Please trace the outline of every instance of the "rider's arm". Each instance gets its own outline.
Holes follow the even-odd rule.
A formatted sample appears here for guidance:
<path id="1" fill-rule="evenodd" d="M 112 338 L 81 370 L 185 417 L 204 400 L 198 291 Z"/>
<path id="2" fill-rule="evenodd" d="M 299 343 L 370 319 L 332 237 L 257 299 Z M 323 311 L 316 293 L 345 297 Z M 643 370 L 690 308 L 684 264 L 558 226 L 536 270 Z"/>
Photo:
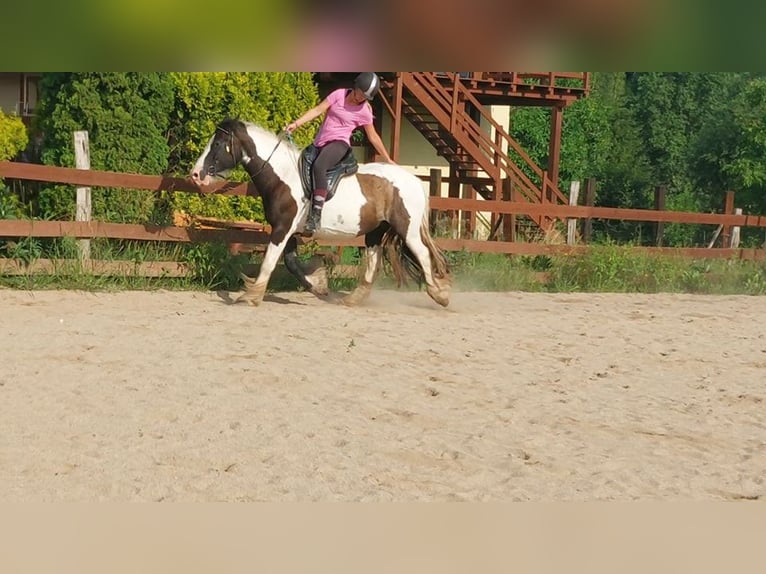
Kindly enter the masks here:
<path id="1" fill-rule="evenodd" d="M 389 163 L 394 163 L 390 157 L 382 141 L 373 124 L 368 124 L 363 126 L 368 140 L 373 146 L 376 151 L 380 155 Z"/>
<path id="2" fill-rule="evenodd" d="M 284 130 L 291 132 L 327 112 L 330 106 L 329 100 L 325 99 L 321 103 L 307 111 L 297 119 L 286 126 Z"/>

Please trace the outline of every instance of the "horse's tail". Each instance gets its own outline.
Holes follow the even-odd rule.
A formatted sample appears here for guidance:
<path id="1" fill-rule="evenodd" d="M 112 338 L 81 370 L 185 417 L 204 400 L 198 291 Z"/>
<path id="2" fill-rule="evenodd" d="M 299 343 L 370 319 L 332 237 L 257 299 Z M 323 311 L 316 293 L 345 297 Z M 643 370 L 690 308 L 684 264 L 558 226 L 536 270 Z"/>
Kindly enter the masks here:
<path id="1" fill-rule="evenodd" d="M 428 210 L 426 210 L 422 219 L 420 229 L 421 240 L 428 249 L 430 257 L 433 275 L 447 285 L 451 284 L 451 279 L 449 265 L 443 252 L 435 243 L 429 230 Z"/>
<path id="2" fill-rule="evenodd" d="M 426 277 L 420 264 L 402 236 L 389 226 L 383 235 L 381 243 L 385 260 L 389 263 L 391 271 L 399 287 L 405 284 L 411 279 L 421 286 Z M 421 222 L 420 229 L 420 240 L 428 248 L 433 276 L 442 283 L 450 284 L 451 282 L 448 263 L 443 253 L 433 240 L 428 228 L 428 219 L 426 215 Z"/>
<path id="3" fill-rule="evenodd" d="M 388 226 L 381 239 L 381 244 L 384 260 L 388 263 L 391 273 L 394 277 L 399 287 L 408 283 L 408 279 L 412 279 L 420 286 L 425 278 L 424 273 L 419 263 L 401 235 L 394 230 L 391 226 Z"/>

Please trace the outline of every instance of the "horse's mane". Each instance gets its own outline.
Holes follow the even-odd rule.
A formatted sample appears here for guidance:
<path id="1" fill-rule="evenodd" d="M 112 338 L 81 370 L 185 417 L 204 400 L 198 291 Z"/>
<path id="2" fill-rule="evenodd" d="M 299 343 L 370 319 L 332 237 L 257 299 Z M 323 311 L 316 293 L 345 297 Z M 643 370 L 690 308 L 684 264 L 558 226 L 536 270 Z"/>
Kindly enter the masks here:
<path id="1" fill-rule="evenodd" d="M 267 145 L 276 146 L 278 141 L 279 136 L 269 129 L 264 127 L 259 124 L 253 122 L 242 120 L 237 120 L 244 124 L 248 132 L 253 131 L 264 138 L 267 142 Z M 299 151 L 297 146 L 292 141 L 283 138 L 280 147 L 285 147 L 295 151 Z"/>

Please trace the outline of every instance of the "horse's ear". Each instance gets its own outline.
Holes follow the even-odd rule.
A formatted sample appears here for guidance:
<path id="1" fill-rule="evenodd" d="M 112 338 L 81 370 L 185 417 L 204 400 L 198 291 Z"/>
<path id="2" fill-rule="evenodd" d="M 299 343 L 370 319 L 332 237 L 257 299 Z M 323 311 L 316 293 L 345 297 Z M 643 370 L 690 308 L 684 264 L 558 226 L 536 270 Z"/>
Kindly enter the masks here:
<path id="1" fill-rule="evenodd" d="M 232 132 L 236 127 L 236 121 L 232 118 L 227 117 L 220 122 L 217 127 L 223 131 L 228 132 Z"/>

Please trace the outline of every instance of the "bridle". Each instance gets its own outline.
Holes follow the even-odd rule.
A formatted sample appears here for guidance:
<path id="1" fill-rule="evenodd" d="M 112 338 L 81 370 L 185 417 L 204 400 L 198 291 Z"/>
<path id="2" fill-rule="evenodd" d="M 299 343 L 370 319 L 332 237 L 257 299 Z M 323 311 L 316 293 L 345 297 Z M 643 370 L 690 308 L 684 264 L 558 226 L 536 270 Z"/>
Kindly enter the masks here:
<path id="1" fill-rule="evenodd" d="M 268 157 L 262 164 L 256 173 L 252 174 L 250 178 L 254 179 L 263 171 L 273 155 L 284 139 L 289 140 L 292 144 L 292 136 L 289 132 L 283 131 L 277 135 L 278 140 Z M 236 164 L 238 160 L 234 154 L 234 133 L 217 126 L 215 131 L 220 131 L 230 137 L 230 140 L 228 152 Z M 241 150 L 241 157 L 239 161 L 246 166 L 252 161 L 252 158 L 245 154 L 243 150 Z M 215 175 L 215 168 L 211 165 L 208 169 L 208 174 L 212 176 Z"/>

